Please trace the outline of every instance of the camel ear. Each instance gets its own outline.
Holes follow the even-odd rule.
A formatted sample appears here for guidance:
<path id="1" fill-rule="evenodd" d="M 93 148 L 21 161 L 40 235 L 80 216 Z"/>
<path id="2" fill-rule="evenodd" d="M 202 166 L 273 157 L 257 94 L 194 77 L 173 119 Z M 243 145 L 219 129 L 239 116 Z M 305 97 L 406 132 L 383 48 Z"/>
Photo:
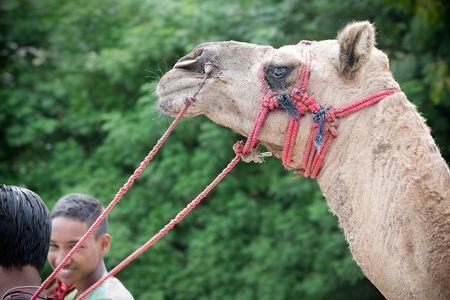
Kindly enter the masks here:
<path id="1" fill-rule="evenodd" d="M 375 29 L 373 25 L 366 21 L 361 22 L 354 22 L 349 24 L 340 31 L 337 36 L 337 40 L 340 47 L 339 56 L 339 75 L 350 80 L 354 79 L 363 65 L 369 60 L 372 50 L 375 45 Z"/>

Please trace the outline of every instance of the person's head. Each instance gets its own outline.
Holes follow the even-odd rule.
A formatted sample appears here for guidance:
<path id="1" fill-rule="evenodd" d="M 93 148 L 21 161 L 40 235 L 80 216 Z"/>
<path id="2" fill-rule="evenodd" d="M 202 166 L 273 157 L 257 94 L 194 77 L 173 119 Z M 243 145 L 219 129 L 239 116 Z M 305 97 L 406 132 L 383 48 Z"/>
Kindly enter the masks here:
<path id="1" fill-rule="evenodd" d="M 78 193 L 72 193 L 64 196 L 58 200 L 51 211 L 50 216 L 52 220 L 58 217 L 63 217 L 85 223 L 89 229 L 103 212 L 104 209 L 100 201 L 90 195 Z M 108 222 L 106 216 L 97 228 L 94 233 L 96 241 L 101 236 L 108 233 Z"/>
<path id="2" fill-rule="evenodd" d="M 48 251 L 51 232 L 51 223 L 48 210 L 45 204 L 37 194 L 27 189 L 19 187 L 0 184 L 0 265 L 4 271 L 17 270 L 22 270 L 23 267 L 30 266 L 34 267 L 39 272 L 43 269 Z"/>
<path id="3" fill-rule="evenodd" d="M 73 193 L 65 196 L 58 200 L 51 212 L 52 228 L 50 247 L 48 254 L 48 259 L 52 268 L 56 268 L 70 251 L 84 235 L 94 223 L 104 210 L 102 205 L 99 200 L 89 195 L 77 193 Z M 105 218 L 89 238 L 83 244 L 61 270 L 57 275 L 60 280 L 66 284 L 74 284 L 79 291 L 88 287 L 102 277 L 106 270 L 103 261 L 103 256 L 109 251 L 110 245 L 110 237 L 107 231 L 107 218 Z"/>

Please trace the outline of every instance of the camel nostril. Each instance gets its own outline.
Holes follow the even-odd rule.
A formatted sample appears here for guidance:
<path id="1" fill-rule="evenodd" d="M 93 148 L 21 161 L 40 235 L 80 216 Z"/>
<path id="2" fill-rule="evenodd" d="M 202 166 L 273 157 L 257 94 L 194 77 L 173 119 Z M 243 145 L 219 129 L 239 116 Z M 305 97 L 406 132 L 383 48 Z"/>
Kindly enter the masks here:
<path id="1" fill-rule="evenodd" d="M 175 64 L 174 68 L 188 69 L 190 68 L 197 63 L 198 59 L 197 57 L 197 59 L 193 59 L 187 60 L 179 61 Z"/>
<path id="2" fill-rule="evenodd" d="M 204 68 L 205 74 L 208 75 L 210 74 L 208 73 L 211 73 L 214 68 L 215 67 L 213 63 L 209 62 L 207 62 L 206 64 L 205 62 Z"/>

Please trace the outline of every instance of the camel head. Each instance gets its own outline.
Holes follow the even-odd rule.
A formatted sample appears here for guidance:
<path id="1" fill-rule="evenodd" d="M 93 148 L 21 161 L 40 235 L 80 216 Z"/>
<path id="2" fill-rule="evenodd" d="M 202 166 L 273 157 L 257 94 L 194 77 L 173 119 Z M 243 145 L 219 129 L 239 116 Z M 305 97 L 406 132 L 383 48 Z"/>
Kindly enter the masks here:
<path id="1" fill-rule="evenodd" d="M 175 117 L 185 105 L 184 100 L 195 95 L 195 104 L 188 109 L 185 116 L 205 115 L 213 121 L 247 136 L 261 107 L 261 100 L 266 93 L 262 86 L 266 86 L 271 91 L 287 95 L 298 86 L 305 59 L 303 52 L 304 44 L 289 45 L 276 49 L 266 46 L 231 41 L 199 44 L 191 53 L 180 59 L 170 71 L 161 78 L 156 90 L 158 97 L 157 107 L 164 114 Z M 375 28 L 368 22 L 355 22 L 348 25 L 339 32 L 336 40 L 313 42 L 311 46 L 311 69 L 306 90 L 321 106 L 338 107 L 380 90 L 390 88 L 398 88 L 389 71 L 387 56 L 375 48 Z M 283 143 L 289 120 L 288 112 L 282 108 L 270 112 L 258 137 L 259 141 L 277 156 L 281 155 Z M 306 144 L 307 130 L 299 134 L 299 144 Z M 311 122 L 309 118 L 301 124 L 307 128 Z M 294 158 L 294 165 L 299 163 L 299 159 Z"/>

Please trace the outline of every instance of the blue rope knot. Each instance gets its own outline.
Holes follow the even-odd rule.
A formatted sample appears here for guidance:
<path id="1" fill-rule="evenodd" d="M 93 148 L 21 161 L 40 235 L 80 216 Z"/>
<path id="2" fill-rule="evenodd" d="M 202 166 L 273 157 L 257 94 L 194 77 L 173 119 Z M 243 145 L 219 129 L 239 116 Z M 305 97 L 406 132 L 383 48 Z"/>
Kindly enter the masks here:
<path id="1" fill-rule="evenodd" d="M 277 102 L 279 103 L 280 107 L 286 109 L 289 115 L 293 118 L 298 122 L 298 116 L 299 112 L 296 107 L 289 94 L 278 94 L 276 97 Z"/>
<path id="2" fill-rule="evenodd" d="M 315 144 L 317 151 L 319 151 L 324 137 L 324 123 L 325 117 L 328 113 L 328 108 L 327 108 L 320 106 L 320 110 L 316 113 L 312 113 L 312 116 L 315 123 L 319 123 L 319 125 L 314 144 Z"/>

